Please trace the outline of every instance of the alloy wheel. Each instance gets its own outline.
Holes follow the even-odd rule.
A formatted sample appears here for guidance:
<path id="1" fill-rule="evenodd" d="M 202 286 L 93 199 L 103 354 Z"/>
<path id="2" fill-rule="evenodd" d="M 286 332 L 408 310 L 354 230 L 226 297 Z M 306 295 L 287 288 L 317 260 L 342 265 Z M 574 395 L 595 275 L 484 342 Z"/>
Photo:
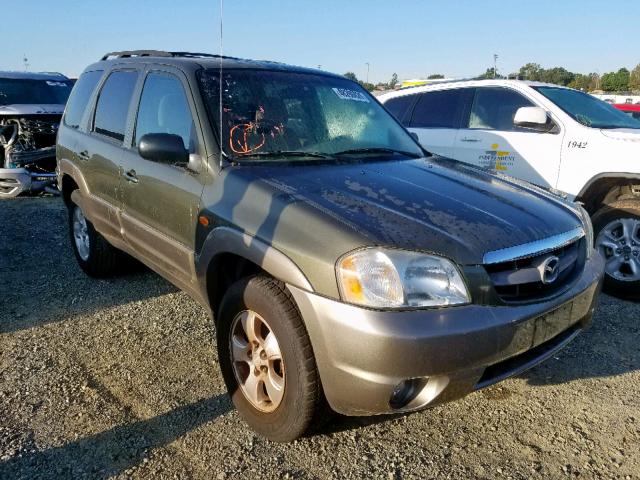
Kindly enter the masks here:
<path id="1" fill-rule="evenodd" d="M 278 341 L 273 331 L 265 320 L 257 313 L 251 310 L 244 310 L 235 317 L 231 325 L 230 350 L 234 375 L 242 392 L 249 402 L 257 409 L 263 412 L 273 412 L 281 403 L 284 395 L 285 387 L 285 367 Z"/>
<path id="2" fill-rule="evenodd" d="M 87 223 L 86 219 L 79 207 L 75 207 L 73 218 L 73 233 L 74 241 L 78 254 L 83 261 L 87 261 L 90 253 L 90 242 Z"/>
<path id="3" fill-rule="evenodd" d="M 640 220 L 633 218 L 619 218 L 608 223 L 600 232 L 596 240 L 596 247 L 605 259 L 605 270 L 608 275 L 617 280 L 626 281 L 636 281 L 640 280 Z"/>

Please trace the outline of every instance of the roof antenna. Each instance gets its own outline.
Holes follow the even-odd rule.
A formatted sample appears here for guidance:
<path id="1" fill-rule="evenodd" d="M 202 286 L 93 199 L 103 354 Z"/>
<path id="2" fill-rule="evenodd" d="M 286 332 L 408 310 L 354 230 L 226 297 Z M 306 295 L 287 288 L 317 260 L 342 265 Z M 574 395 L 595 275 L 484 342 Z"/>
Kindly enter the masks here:
<path id="1" fill-rule="evenodd" d="M 219 130 L 220 150 L 219 167 L 221 171 L 223 167 L 223 95 L 222 91 L 223 87 L 222 69 L 223 55 L 223 16 L 224 0 L 220 0 L 220 45 L 219 68 Z"/>

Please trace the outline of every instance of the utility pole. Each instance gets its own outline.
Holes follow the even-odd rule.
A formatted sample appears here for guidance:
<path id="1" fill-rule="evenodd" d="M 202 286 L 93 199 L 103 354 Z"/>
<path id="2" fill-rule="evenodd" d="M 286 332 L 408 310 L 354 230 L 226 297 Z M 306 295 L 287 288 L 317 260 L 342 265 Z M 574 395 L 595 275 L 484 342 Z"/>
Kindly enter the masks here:
<path id="1" fill-rule="evenodd" d="M 365 63 L 367 67 L 366 82 L 368 85 L 369 81 L 369 76 L 370 64 L 371 63 L 367 62 Z"/>
<path id="2" fill-rule="evenodd" d="M 494 59 L 494 65 L 493 78 L 496 78 L 497 76 L 497 64 L 498 54 L 495 54 L 493 55 Z"/>

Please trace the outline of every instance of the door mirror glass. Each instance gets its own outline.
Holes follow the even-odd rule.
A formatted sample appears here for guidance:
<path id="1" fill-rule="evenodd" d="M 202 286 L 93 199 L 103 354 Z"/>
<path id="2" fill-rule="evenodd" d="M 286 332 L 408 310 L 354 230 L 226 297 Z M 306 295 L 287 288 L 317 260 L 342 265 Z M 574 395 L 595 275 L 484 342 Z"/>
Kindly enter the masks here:
<path id="1" fill-rule="evenodd" d="M 520 107 L 516 112 L 513 123 L 518 127 L 536 130 L 545 131 L 549 130 L 549 125 L 547 112 L 543 108 L 537 107 Z"/>
<path id="2" fill-rule="evenodd" d="M 144 159 L 161 163 L 173 165 L 180 164 L 187 164 L 189 161 L 189 153 L 185 147 L 182 137 L 176 134 L 158 133 L 150 133 L 144 135 L 139 139 L 138 148 L 139 155 Z"/>

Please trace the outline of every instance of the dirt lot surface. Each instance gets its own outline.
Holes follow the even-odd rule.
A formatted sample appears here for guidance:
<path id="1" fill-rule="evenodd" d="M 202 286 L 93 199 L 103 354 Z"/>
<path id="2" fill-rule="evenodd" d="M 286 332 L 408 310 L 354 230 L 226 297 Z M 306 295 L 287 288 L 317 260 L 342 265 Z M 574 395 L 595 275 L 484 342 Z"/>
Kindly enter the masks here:
<path id="1" fill-rule="evenodd" d="M 556 357 L 525 374 L 451 404 L 399 418 L 351 419 L 338 417 L 319 433 L 290 444 L 275 444 L 258 437 L 245 427 L 227 398 L 217 362 L 213 329 L 203 308 L 156 275 L 141 269 L 115 279 L 99 281 L 86 278 L 75 264 L 67 238 L 66 212 L 58 198 L 3 201 L 0 210 L 0 479 L 19 478 L 255 478 L 640 478 L 640 304 L 604 297 L 593 326 Z"/>

